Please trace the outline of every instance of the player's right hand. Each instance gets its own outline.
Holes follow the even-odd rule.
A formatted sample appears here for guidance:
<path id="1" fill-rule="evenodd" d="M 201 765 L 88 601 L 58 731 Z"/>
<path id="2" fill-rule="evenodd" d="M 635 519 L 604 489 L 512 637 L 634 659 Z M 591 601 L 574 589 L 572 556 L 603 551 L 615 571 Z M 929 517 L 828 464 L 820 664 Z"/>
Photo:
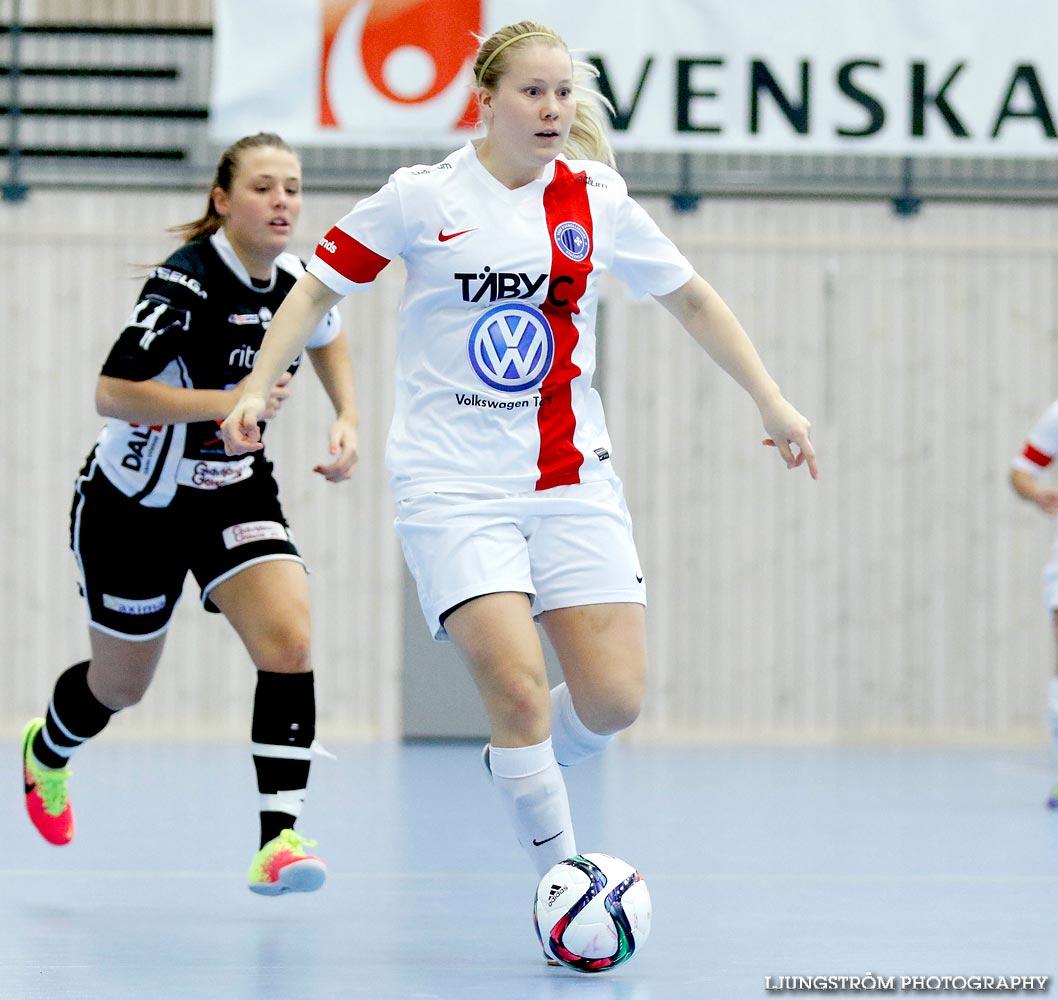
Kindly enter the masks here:
<path id="1" fill-rule="evenodd" d="M 261 450 L 263 446 L 260 437 L 259 420 L 263 419 L 265 408 L 265 401 L 254 395 L 242 396 L 229 414 L 220 425 L 219 434 L 224 445 L 225 453 L 230 456 L 240 455 Z"/>
<path id="2" fill-rule="evenodd" d="M 277 415 L 281 406 L 291 392 L 287 387 L 292 377 L 291 372 L 284 372 L 270 391 L 266 400 L 254 394 L 239 394 L 239 385 L 233 390 L 238 398 L 232 410 L 220 425 L 220 437 L 224 444 L 226 454 L 232 456 L 262 450 L 259 422 L 271 419 Z"/>
<path id="3" fill-rule="evenodd" d="M 288 384 L 293 376 L 288 372 L 284 372 L 264 400 L 259 395 L 242 393 L 240 389 L 249 377 L 241 381 L 232 391 L 236 397 L 235 406 L 220 425 L 220 437 L 224 444 L 226 455 L 233 456 L 261 450 L 263 446 L 258 422 L 271 419 L 277 415 L 282 404 L 289 395 Z"/>

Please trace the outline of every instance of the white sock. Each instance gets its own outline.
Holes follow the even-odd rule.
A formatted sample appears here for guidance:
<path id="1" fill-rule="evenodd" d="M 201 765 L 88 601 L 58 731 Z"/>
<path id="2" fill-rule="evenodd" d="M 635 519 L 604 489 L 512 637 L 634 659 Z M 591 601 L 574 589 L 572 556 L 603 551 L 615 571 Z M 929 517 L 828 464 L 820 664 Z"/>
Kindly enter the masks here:
<path id="1" fill-rule="evenodd" d="M 613 734 L 598 734 L 588 729 L 578 717 L 567 684 L 561 683 L 550 691 L 552 726 L 552 740 L 555 757 L 561 766 L 573 765 L 601 753 L 613 738 Z"/>
<path id="2" fill-rule="evenodd" d="M 566 787 L 549 739 L 534 746 L 514 748 L 490 747 L 489 762 L 494 784 L 513 824 L 519 842 L 528 854 L 540 877 L 554 865 L 577 853 Z"/>

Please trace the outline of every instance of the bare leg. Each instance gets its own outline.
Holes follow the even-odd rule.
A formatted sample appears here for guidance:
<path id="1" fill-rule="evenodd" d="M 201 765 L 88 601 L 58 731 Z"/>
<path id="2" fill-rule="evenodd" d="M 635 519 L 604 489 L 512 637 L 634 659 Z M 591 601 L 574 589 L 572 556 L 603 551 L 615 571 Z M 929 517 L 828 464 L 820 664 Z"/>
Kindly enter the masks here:
<path id="1" fill-rule="evenodd" d="M 518 747 L 540 743 L 549 736 L 549 705 L 546 669 L 542 648 L 526 595 L 515 593 L 488 594 L 464 604 L 450 614 L 445 623 L 446 630 L 466 659 L 490 720 L 492 745 L 498 747 Z"/>
<path id="2" fill-rule="evenodd" d="M 250 566 L 215 587 L 209 596 L 236 630 L 258 670 L 279 673 L 305 673 L 310 671 L 310 617 L 307 575 L 303 565 L 292 560 L 273 560 Z"/>
<path id="3" fill-rule="evenodd" d="M 88 686 L 94 696 L 103 704 L 115 711 L 130 707 L 141 700 L 153 679 L 165 644 L 165 633 L 148 640 L 136 641 L 116 637 L 93 628 L 89 630 L 92 656 L 88 671 Z"/>
<path id="4" fill-rule="evenodd" d="M 620 603 L 554 609 L 540 616 L 562 664 L 565 681 L 551 691 L 552 736 L 556 757 L 561 765 L 575 764 L 602 751 L 615 733 L 631 725 L 637 718 L 643 699 L 647 669 L 645 610 L 640 604 Z"/>
<path id="5" fill-rule="evenodd" d="M 550 703 L 543 652 L 526 595 L 518 593 L 497 593 L 476 598 L 452 612 L 445 622 L 446 630 L 464 654 L 490 719 L 491 732 L 490 765 L 494 783 L 520 842 L 540 876 L 553 865 L 577 852 L 565 784 L 551 746 L 549 734 Z"/>

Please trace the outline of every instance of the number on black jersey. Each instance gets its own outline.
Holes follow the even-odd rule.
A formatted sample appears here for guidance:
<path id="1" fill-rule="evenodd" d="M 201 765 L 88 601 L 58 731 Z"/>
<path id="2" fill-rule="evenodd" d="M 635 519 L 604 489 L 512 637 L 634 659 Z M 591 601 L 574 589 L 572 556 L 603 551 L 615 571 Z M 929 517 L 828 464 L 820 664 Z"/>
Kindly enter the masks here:
<path id="1" fill-rule="evenodd" d="M 147 294 L 136 306 L 126 324 L 126 329 L 140 329 L 144 331 L 139 341 L 140 346 L 144 351 L 149 350 L 151 345 L 156 338 L 174 329 L 188 330 L 191 314 L 186 310 L 177 308 L 163 298 Z"/>

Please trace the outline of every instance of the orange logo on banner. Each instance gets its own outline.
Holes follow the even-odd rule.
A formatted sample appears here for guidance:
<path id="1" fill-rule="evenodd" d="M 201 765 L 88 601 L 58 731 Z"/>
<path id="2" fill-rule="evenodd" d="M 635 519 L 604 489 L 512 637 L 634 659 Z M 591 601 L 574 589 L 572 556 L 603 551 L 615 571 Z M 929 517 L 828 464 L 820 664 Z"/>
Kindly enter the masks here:
<path id="1" fill-rule="evenodd" d="M 473 34 L 481 32 L 483 0 L 323 0 L 323 46 L 320 83 L 320 126 L 340 127 L 328 93 L 328 71 L 332 58 L 337 55 L 336 42 L 344 23 L 356 8 L 368 7 L 359 40 L 359 52 L 353 54 L 371 85 L 382 97 L 397 104 L 410 105 L 425 103 L 443 93 L 455 82 L 461 71 L 476 53 L 478 44 Z M 396 51 L 412 47 L 426 56 L 433 65 L 434 76 L 431 84 L 418 94 L 397 94 L 387 82 L 384 71 L 387 61 Z M 453 127 L 458 129 L 474 127 L 476 116 L 476 103 L 471 95 L 464 111 Z"/>

